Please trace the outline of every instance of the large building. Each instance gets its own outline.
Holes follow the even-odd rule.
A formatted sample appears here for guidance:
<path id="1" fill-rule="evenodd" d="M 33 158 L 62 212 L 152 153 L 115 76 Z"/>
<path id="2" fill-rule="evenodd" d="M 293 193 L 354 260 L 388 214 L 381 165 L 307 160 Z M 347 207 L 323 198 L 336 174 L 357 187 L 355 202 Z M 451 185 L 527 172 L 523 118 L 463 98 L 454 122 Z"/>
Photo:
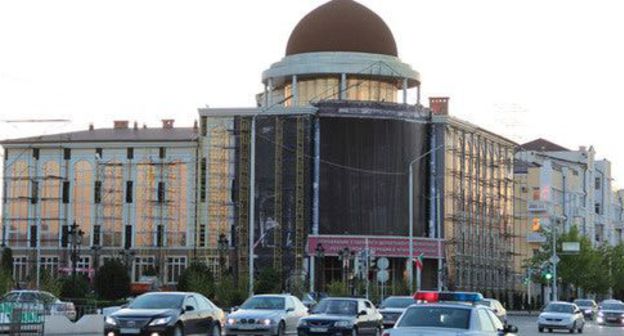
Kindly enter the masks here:
<path id="1" fill-rule="evenodd" d="M 15 279 L 22 283 L 33 281 L 38 269 L 46 269 L 53 273 L 69 271 L 71 264 L 69 254 L 72 242 L 70 238 L 71 227 L 74 222 L 81 233 L 78 268 L 80 272 L 90 272 L 107 258 L 123 256 L 132 266 L 131 277 L 136 282 L 150 267 L 160 272 L 166 284 L 174 284 L 191 257 L 195 246 L 195 170 L 197 159 L 197 128 L 173 128 L 173 120 L 164 120 L 160 128 L 130 127 L 127 121 L 116 121 L 112 129 L 91 129 L 84 131 L 2 141 L 5 152 L 2 215 L 2 244 L 13 249 Z"/>
<path id="2" fill-rule="evenodd" d="M 301 286 L 322 290 L 332 281 L 371 276 L 361 272 L 364 252 L 388 259 L 388 276 L 393 284 L 409 279 L 410 257 L 423 256 L 423 272 L 411 271 L 422 289 L 443 287 L 478 291 L 508 299 L 514 288 L 512 237 L 512 181 L 514 142 L 448 115 L 448 98 L 430 98 L 430 109 L 420 103 L 420 74 L 400 59 L 393 35 L 385 22 L 372 11 L 352 0 L 331 0 L 308 14 L 293 28 L 284 57 L 261 74 L 265 90 L 256 95 L 257 107 L 200 108 L 197 128 L 174 128 L 170 120 L 160 129 L 129 127 L 121 122 L 113 128 L 5 141 L 5 202 L 3 206 L 3 240 L 16 250 L 16 265 L 24 265 L 25 275 L 33 264 L 48 265 L 51 259 L 57 268 L 68 267 L 66 234 L 74 220 L 86 234 L 82 248 L 85 269 L 91 269 L 103 258 L 119 254 L 131 261 L 134 280 L 151 267 L 156 268 L 165 282 L 173 284 L 191 258 L 202 258 L 215 270 L 226 268 L 234 272 L 241 286 L 246 286 L 251 272 L 271 265 L 280 273 L 285 289 Z"/>

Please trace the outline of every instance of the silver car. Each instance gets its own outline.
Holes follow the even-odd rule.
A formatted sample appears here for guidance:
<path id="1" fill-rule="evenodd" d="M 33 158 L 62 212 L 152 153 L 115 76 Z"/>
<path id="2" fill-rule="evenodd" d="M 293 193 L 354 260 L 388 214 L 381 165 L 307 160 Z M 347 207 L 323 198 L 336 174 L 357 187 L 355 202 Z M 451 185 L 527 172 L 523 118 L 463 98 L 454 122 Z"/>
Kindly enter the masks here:
<path id="1" fill-rule="evenodd" d="M 549 303 L 538 317 L 538 331 L 542 333 L 545 329 L 551 332 L 555 329 L 563 329 L 567 330 L 571 333 L 577 331 L 582 334 L 585 322 L 583 314 L 579 307 L 572 303 L 555 301 L 550 303 Z"/>
<path id="2" fill-rule="evenodd" d="M 461 303 L 442 303 L 438 304 L 420 304 L 409 306 L 401 316 L 393 328 L 384 332 L 384 335 L 395 336 L 432 335 L 447 336 L 500 336 L 515 333 L 519 330 L 511 325 L 504 326 L 492 311 L 491 309 L 478 305 L 475 306 Z"/>
<path id="3" fill-rule="evenodd" d="M 299 319 L 308 315 L 307 309 L 299 299 L 291 295 L 283 294 L 285 295 L 257 295 L 248 299 L 235 311 L 228 316 L 226 320 L 225 331 L 226 336 L 249 335 L 277 335 L 296 334 Z"/>

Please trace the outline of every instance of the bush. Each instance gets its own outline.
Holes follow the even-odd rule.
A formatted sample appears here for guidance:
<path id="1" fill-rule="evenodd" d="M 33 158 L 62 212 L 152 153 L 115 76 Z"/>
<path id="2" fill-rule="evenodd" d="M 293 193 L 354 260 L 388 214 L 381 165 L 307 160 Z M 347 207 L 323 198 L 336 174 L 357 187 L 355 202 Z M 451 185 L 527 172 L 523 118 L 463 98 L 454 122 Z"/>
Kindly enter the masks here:
<path id="1" fill-rule="evenodd" d="M 104 265 L 99 268 L 96 273 L 94 283 L 94 288 L 100 299 L 109 300 L 116 300 L 127 297 L 130 292 L 130 279 L 125 265 L 118 259 L 110 259 L 105 262 Z"/>
<path id="2" fill-rule="evenodd" d="M 217 305 L 221 307 L 228 308 L 242 304 L 247 297 L 247 288 L 243 288 L 242 286 L 238 286 L 234 279 L 231 275 L 227 275 L 222 277 L 220 281 L 216 284 L 215 289 L 215 295 L 214 300 Z"/>
<path id="3" fill-rule="evenodd" d="M 40 278 L 39 282 L 39 286 L 41 290 L 49 292 L 57 297 L 61 296 L 62 283 L 60 279 L 52 274 L 48 270 L 42 269 L 39 276 Z"/>
<path id="4" fill-rule="evenodd" d="M 4 295 L 4 294 L 12 289 L 13 285 L 13 281 L 11 276 L 9 272 L 0 271 L 0 296 Z"/>
<path id="5" fill-rule="evenodd" d="M 189 267 L 184 270 L 180 276 L 177 288 L 178 290 L 183 291 L 197 292 L 209 298 L 213 297 L 215 292 L 213 275 L 207 265 L 201 262 L 193 261 Z"/>
<path id="6" fill-rule="evenodd" d="M 10 248 L 6 247 L 2 249 L 2 254 L 0 258 L 0 272 L 6 274 L 7 274 L 11 277 L 12 277 L 13 269 L 13 258 L 12 251 Z"/>
<path id="7" fill-rule="evenodd" d="M 81 299 L 86 298 L 90 291 L 90 285 L 88 280 L 85 276 L 81 275 L 76 275 L 75 282 L 72 275 L 61 279 L 61 297 L 66 298 L 77 299 Z"/>
<path id="8" fill-rule="evenodd" d="M 340 297 L 349 296 L 349 292 L 347 286 L 347 284 L 341 281 L 335 281 L 330 283 L 327 287 L 327 292 L 329 296 L 336 297 Z"/>
<path id="9" fill-rule="evenodd" d="M 262 294 L 279 293 L 282 291 L 281 280 L 277 271 L 270 267 L 266 267 L 268 268 L 263 268 L 258 277 L 258 280 L 255 282 L 254 291 L 257 294 Z"/>

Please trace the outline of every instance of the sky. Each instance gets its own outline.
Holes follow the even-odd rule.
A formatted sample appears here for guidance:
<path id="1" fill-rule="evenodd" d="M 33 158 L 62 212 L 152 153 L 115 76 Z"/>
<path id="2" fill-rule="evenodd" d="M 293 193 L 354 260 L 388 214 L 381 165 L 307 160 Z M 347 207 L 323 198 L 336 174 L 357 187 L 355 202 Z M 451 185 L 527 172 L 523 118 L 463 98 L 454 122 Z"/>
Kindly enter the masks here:
<path id="1" fill-rule="evenodd" d="M 254 107 L 254 95 L 262 90 L 260 73 L 282 58 L 290 32 L 303 16 L 327 0 L 230 0 L 226 1 L 92 0 L 0 0 L 0 139 L 85 129 L 93 122 L 96 128 L 111 127 L 114 119 L 130 120 L 156 127 L 162 118 L 175 118 L 177 126 L 191 126 L 199 107 Z M 360 0 L 383 18 L 395 36 L 401 60 L 420 72 L 424 102 L 430 96 L 450 96 L 450 114 L 522 143 L 542 136 L 571 150 L 583 145 L 595 147 L 598 158 L 608 158 L 613 164 L 614 185 L 624 187 L 624 150 L 620 150 L 624 102 L 621 98 L 624 76 L 623 1 L 532 0 L 514 1 L 487 0 Z M 62 123 L 23 124 L 7 123 L 7 119 L 69 119 Z"/>

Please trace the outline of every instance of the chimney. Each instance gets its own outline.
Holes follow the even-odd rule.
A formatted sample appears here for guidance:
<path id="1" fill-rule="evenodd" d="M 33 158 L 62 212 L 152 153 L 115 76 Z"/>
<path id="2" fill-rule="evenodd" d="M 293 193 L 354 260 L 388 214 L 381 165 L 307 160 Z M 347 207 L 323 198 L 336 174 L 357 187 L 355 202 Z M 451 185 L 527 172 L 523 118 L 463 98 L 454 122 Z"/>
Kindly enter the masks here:
<path id="1" fill-rule="evenodd" d="M 198 131 L 198 121 L 196 120 L 194 120 L 193 129 L 194 133 L 197 133 Z"/>
<path id="2" fill-rule="evenodd" d="M 162 119 L 162 128 L 165 129 L 173 129 L 174 127 L 174 119 Z"/>
<path id="3" fill-rule="evenodd" d="M 431 110 L 434 115 L 448 115 L 448 102 L 450 98 L 448 97 L 430 97 L 429 100 L 429 106 Z"/>
<path id="4" fill-rule="evenodd" d="M 89 131 L 93 131 L 94 129 L 94 124 L 93 123 L 89 123 L 89 129 L 88 127 Z"/>
<path id="5" fill-rule="evenodd" d="M 129 122 L 126 120 L 115 120 L 114 123 L 114 129 L 127 129 L 128 127 Z"/>
<path id="6" fill-rule="evenodd" d="M 138 130 L 138 122 L 136 121 L 134 121 L 133 125 L 133 129 L 136 130 Z"/>

